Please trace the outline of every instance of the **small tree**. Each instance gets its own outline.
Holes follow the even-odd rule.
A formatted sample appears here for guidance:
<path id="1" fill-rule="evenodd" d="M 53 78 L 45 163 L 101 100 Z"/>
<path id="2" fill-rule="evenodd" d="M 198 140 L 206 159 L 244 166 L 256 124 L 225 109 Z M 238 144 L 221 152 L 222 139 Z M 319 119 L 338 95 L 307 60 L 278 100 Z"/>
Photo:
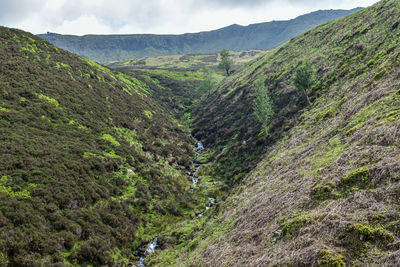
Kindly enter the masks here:
<path id="1" fill-rule="evenodd" d="M 182 115 L 181 120 L 183 124 L 187 130 L 191 131 L 192 124 L 193 120 L 191 117 L 191 113 L 189 112 L 187 112 Z"/>
<path id="2" fill-rule="evenodd" d="M 218 82 L 215 76 L 215 74 L 212 69 L 206 68 L 202 70 L 204 79 L 203 81 L 198 88 L 198 91 L 205 95 L 207 94 L 215 88 L 218 84 Z"/>
<path id="3" fill-rule="evenodd" d="M 314 72 L 310 62 L 306 62 L 301 65 L 301 66 L 297 68 L 294 78 L 293 83 L 294 85 L 298 90 L 303 92 L 309 104 L 311 104 L 311 102 L 308 96 L 308 91 L 312 86 L 315 82 Z"/>
<path id="4" fill-rule="evenodd" d="M 231 56 L 228 50 L 224 49 L 220 52 L 220 54 L 221 58 L 218 67 L 219 68 L 226 71 L 227 76 L 231 75 L 230 74 L 230 71 L 232 67 L 233 63 L 233 61 L 231 58 Z"/>
<path id="5" fill-rule="evenodd" d="M 257 118 L 262 124 L 264 132 L 266 135 L 268 129 L 267 127 L 274 113 L 273 111 L 272 104 L 270 99 L 268 90 L 265 85 L 264 83 L 264 79 L 262 78 L 258 78 L 255 83 L 256 90 L 255 95 L 255 104 L 254 109 L 255 115 Z"/>

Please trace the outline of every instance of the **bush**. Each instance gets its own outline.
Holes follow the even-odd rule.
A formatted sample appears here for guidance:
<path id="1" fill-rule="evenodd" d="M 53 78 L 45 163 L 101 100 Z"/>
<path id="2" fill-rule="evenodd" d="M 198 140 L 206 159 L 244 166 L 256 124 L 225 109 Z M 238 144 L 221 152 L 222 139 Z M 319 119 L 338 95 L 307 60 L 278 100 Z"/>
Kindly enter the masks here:
<path id="1" fill-rule="evenodd" d="M 267 127 L 274 113 L 273 110 L 271 101 L 269 95 L 268 90 L 265 86 L 263 78 L 260 78 L 256 80 L 255 85 L 256 86 L 255 101 L 254 109 L 255 115 L 262 125 L 264 130 L 265 135 L 267 132 Z"/>

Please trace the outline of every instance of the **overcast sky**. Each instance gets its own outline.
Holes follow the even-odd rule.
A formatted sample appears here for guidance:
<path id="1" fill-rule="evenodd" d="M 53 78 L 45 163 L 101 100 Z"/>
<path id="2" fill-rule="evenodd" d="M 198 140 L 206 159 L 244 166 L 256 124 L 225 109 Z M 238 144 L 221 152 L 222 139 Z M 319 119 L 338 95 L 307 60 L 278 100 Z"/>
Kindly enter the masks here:
<path id="1" fill-rule="evenodd" d="M 22 29 L 36 34 L 50 32 L 81 35 L 86 34 L 112 34 L 153 33 L 164 34 L 171 33 L 175 34 L 189 32 L 195 32 L 216 29 L 233 24 L 247 25 L 253 23 L 294 18 L 303 14 L 320 9 L 349 9 L 360 6 L 365 7 L 378 2 L 378 0 L 243 0 L 100 0 L 0 0 L 0 25 Z"/>

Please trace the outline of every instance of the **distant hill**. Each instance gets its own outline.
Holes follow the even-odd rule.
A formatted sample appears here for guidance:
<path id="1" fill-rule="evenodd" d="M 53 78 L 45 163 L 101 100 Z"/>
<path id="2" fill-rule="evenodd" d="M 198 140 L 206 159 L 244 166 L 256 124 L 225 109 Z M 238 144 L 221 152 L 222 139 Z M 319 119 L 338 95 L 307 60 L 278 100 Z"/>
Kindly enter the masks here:
<path id="1" fill-rule="evenodd" d="M 284 43 L 299 34 L 318 25 L 347 15 L 361 9 L 360 8 L 349 10 L 322 10 L 303 15 L 288 21 L 276 21 L 254 24 L 247 26 L 233 25 L 223 28 L 217 30 L 197 33 L 190 33 L 179 35 L 162 35 L 144 34 L 122 35 L 87 35 L 83 36 L 63 35 L 52 33 L 42 34 L 38 35 L 59 47 L 82 56 L 98 62 L 105 62 L 166 55 L 216 52 L 224 48 L 232 50 L 266 49 L 275 47 Z"/>

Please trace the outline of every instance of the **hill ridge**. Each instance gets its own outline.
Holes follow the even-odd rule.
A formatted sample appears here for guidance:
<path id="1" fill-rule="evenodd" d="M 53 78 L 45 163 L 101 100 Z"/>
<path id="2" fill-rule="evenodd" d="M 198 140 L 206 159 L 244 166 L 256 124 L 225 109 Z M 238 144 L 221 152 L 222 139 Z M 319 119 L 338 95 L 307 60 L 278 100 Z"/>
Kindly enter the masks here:
<path id="1" fill-rule="evenodd" d="M 279 21 L 251 24 L 247 26 L 232 26 L 236 24 L 211 31 L 205 31 L 197 33 L 187 33 L 179 35 L 135 34 L 129 35 L 86 35 L 80 36 L 68 35 L 64 35 L 52 33 L 46 34 L 39 34 L 38 36 L 45 39 L 59 47 L 101 63 L 114 61 L 153 56 L 217 52 L 224 48 L 232 50 L 268 49 L 279 45 L 289 40 L 296 35 L 322 23 L 347 15 L 360 9 L 358 8 L 350 10 L 321 10 L 310 13 L 288 21 Z"/>

